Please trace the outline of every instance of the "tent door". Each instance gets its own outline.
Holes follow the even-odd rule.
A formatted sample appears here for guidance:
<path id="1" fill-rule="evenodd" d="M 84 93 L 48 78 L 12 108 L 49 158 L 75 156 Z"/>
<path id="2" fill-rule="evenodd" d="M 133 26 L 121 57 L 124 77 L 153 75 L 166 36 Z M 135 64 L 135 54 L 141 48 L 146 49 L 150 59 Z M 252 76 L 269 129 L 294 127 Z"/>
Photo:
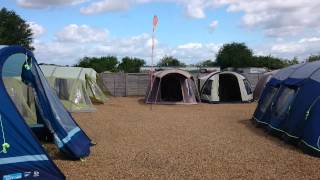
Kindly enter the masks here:
<path id="1" fill-rule="evenodd" d="M 221 102 L 233 102 L 240 101 L 242 100 L 241 95 L 240 88 L 239 84 L 238 79 L 235 75 L 231 74 L 219 74 L 219 97 Z"/>

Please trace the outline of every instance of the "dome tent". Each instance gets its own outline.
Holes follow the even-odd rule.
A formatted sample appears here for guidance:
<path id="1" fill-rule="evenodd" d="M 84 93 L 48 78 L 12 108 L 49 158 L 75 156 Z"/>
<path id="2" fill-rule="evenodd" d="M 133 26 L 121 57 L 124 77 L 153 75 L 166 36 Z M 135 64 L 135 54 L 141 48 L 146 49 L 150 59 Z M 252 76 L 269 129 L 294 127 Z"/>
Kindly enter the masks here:
<path id="1" fill-rule="evenodd" d="M 51 86 L 56 92 L 58 96 L 66 108 L 71 112 L 92 112 L 96 110 L 92 105 L 92 101 L 96 103 L 103 103 L 107 100 L 105 96 L 99 87 L 96 82 L 96 72 L 91 68 L 71 67 L 48 65 L 41 65 L 40 67 L 48 80 Z"/>
<path id="2" fill-rule="evenodd" d="M 149 86 L 146 92 L 145 102 L 155 104 L 196 104 L 199 100 L 198 92 L 193 78 L 188 72 L 177 69 L 170 69 L 167 70 L 155 72 L 152 76 Z"/>
<path id="3" fill-rule="evenodd" d="M 59 170 L 47 154 L 26 123 L 26 119 L 20 114 L 8 90 L 13 87 L 17 88 L 17 86 L 6 87 L 5 79 L 12 78 L 16 78 L 25 84 L 33 90 L 35 102 L 38 111 L 36 117 L 44 122 L 44 126 L 50 130 L 54 137 L 55 142 L 61 152 L 72 158 L 81 158 L 89 155 L 90 151 L 91 141 L 65 109 L 54 93 L 45 79 L 31 51 L 29 51 L 19 46 L 11 46 L 7 47 L 1 47 L 0 52 L 0 94 L 1 102 L 6 105 L 0 106 L 0 141 L 1 145 L 0 156 L 0 176 L 3 179 L 18 179 L 26 178 L 25 172 L 36 173 L 39 179 L 65 179 L 64 175 Z M 34 177 L 27 177 L 28 180 Z"/>
<path id="4" fill-rule="evenodd" d="M 269 130 L 280 135 L 286 139 L 297 143 L 298 141 L 303 147 L 303 149 L 313 153 L 313 154 L 320 155 L 320 146 L 319 142 L 320 136 L 319 106 L 320 94 L 320 61 L 299 65 L 286 79 L 282 81 L 276 96 L 273 99 L 268 112 L 270 114 L 267 119 L 262 118 L 263 122 L 268 125 Z"/>
<path id="5" fill-rule="evenodd" d="M 251 89 L 250 84 L 246 78 L 238 73 L 227 71 L 222 72 L 214 72 L 202 77 L 198 78 L 198 84 L 200 91 L 200 96 L 202 101 L 213 103 L 220 102 L 250 102 L 252 99 L 252 93 Z"/>
<path id="6" fill-rule="evenodd" d="M 253 99 L 255 100 L 259 100 L 259 99 L 261 95 L 263 90 L 268 82 L 277 71 L 278 70 L 275 70 L 273 71 L 262 74 L 264 75 L 260 78 L 259 79 L 257 84 L 253 92 Z"/>

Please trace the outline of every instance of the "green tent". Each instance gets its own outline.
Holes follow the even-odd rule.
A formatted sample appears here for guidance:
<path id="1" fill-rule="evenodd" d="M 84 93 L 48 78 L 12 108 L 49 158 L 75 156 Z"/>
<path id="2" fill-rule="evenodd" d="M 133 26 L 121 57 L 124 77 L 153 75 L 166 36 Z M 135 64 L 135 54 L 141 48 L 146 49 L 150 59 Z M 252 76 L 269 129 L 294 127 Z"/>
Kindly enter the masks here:
<path id="1" fill-rule="evenodd" d="M 66 108 L 71 112 L 91 112 L 96 110 L 91 103 L 103 103 L 106 101 L 106 97 L 99 87 L 96 82 L 96 71 L 91 68 L 71 67 L 60 66 L 48 65 L 41 65 L 40 67 L 53 89 L 55 90 L 58 96 Z"/>

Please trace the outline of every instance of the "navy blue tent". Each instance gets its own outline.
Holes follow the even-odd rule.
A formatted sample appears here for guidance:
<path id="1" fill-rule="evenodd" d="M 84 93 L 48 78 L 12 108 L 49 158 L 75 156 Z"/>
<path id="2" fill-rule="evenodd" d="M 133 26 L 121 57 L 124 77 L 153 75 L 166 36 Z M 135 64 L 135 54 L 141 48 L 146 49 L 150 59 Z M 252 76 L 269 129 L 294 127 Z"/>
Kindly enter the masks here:
<path id="1" fill-rule="evenodd" d="M 309 101 L 301 102 L 296 100 L 302 97 L 300 93 L 302 87 L 307 84 L 307 79 L 315 72 L 320 69 L 320 62 L 316 61 L 316 62 L 307 63 L 303 66 L 297 69 L 285 80 L 284 80 L 274 101 L 273 100 L 273 105 L 272 109 L 270 113 L 271 115 L 269 121 L 269 128 L 272 130 L 287 134 L 290 138 L 291 135 L 284 131 L 284 126 L 288 120 L 290 116 L 296 116 L 297 118 L 304 119 L 304 114 L 307 110 Z M 290 124 L 292 125 L 292 121 Z"/>
<path id="2" fill-rule="evenodd" d="M 32 53 L 24 48 L 17 46 L 10 46 L 0 48 L 0 99 L 1 99 L 0 114 L 0 178 L 5 179 L 33 178 L 44 179 L 66 179 L 46 153 L 36 137 L 25 121 L 7 92 L 4 82 L 4 78 L 13 77 L 21 77 L 22 81 L 32 87 L 34 93 L 37 112 L 37 118 L 39 122 L 43 122 L 45 127 L 52 133 L 56 144 L 62 152 L 72 158 L 81 158 L 89 155 L 90 151 L 91 141 L 76 123 L 72 117 L 64 108 L 44 77 Z"/>
<path id="3" fill-rule="evenodd" d="M 264 89 L 258 102 L 258 105 L 254 113 L 253 118 L 258 124 L 263 125 L 268 125 L 268 123 L 270 119 L 270 114 L 272 102 L 275 98 L 277 95 L 280 88 L 280 86 L 284 80 L 288 78 L 295 70 L 303 66 L 303 64 L 298 64 L 280 70 L 272 77 L 266 85 Z"/>
<path id="4" fill-rule="evenodd" d="M 320 61 L 308 63 L 294 66 L 278 71 L 283 74 L 289 74 L 287 70 L 291 69 L 290 75 L 286 78 L 280 81 L 278 79 L 273 81 L 278 83 L 273 97 L 263 96 L 263 99 L 259 103 L 253 118 L 258 124 L 264 124 L 270 130 L 277 133 L 287 140 L 303 145 L 303 149 L 313 153 L 313 154 L 320 155 Z M 263 101 L 270 101 L 266 108 L 267 110 L 263 112 L 261 108 Z M 271 83 L 264 90 L 263 94 L 268 94 L 269 88 L 275 85 Z"/>

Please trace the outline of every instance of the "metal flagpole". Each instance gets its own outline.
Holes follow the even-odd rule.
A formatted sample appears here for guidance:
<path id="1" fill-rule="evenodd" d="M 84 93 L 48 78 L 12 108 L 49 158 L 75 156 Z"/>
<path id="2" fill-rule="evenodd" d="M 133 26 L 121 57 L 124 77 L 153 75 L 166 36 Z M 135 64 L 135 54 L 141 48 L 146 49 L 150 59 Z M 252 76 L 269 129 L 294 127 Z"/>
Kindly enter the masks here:
<path id="1" fill-rule="evenodd" d="M 153 80 L 154 82 L 153 74 L 155 70 L 154 69 L 154 54 L 155 42 L 154 38 L 155 40 L 155 32 L 158 22 L 158 17 L 155 15 L 154 14 L 153 20 L 152 37 L 152 45 L 151 49 L 152 47 L 151 56 L 151 68 L 149 74 L 150 72 L 150 89 L 148 93 L 147 100 L 148 101 L 153 88 Z M 152 108 L 152 102 L 151 104 L 151 110 Z"/>

